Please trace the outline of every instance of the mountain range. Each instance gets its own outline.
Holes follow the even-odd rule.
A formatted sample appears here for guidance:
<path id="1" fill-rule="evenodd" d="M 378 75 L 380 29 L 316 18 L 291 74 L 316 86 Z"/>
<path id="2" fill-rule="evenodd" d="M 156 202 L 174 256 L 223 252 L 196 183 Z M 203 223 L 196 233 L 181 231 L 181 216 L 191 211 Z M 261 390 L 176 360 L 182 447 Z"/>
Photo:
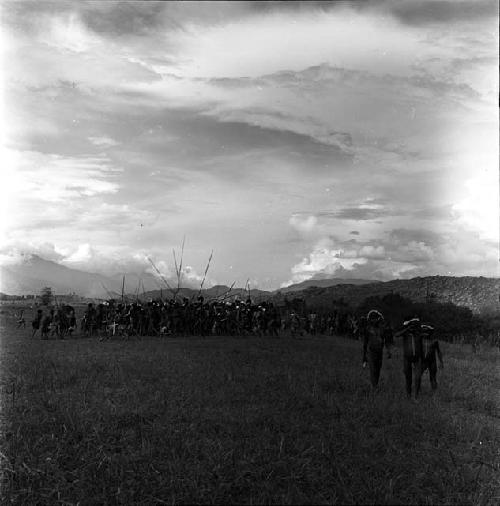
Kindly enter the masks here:
<path id="1" fill-rule="evenodd" d="M 391 293 L 397 293 L 414 301 L 433 300 L 441 302 L 450 302 L 460 306 L 466 306 L 476 312 L 500 309 L 500 279 L 480 277 L 429 276 L 383 282 L 371 280 L 338 278 L 309 280 L 280 289 L 273 292 L 253 289 L 249 292 L 253 299 L 273 298 L 277 303 L 287 297 L 302 297 L 310 307 L 330 307 L 337 301 L 342 300 L 351 305 L 356 306 L 369 296 L 381 296 Z M 39 294 L 43 287 L 50 286 L 54 293 L 62 295 L 74 293 L 88 298 L 102 298 L 121 297 L 123 278 L 125 276 L 125 294 L 134 299 L 138 295 L 142 298 L 170 297 L 171 293 L 158 277 L 148 272 L 138 273 L 120 273 L 110 276 L 73 269 L 42 258 L 34 254 L 24 255 L 21 262 L 0 266 L 0 292 L 11 295 Z M 243 288 L 231 288 L 224 285 L 217 285 L 203 290 L 202 295 L 207 299 L 219 297 L 230 299 L 235 297 L 246 298 L 248 292 Z M 199 288 L 180 288 L 178 296 L 192 298 L 199 294 Z"/>
<path id="2" fill-rule="evenodd" d="M 125 276 L 125 294 L 135 297 L 137 293 L 143 297 L 156 298 L 161 294 L 165 297 L 169 296 L 170 292 L 164 283 L 156 276 L 149 272 L 137 273 L 119 273 L 113 276 L 107 276 L 96 273 L 91 273 L 67 267 L 33 254 L 27 254 L 16 264 L 4 265 L 0 267 L 0 291 L 9 295 L 39 294 L 43 287 L 51 287 L 54 293 L 62 295 L 75 293 L 82 296 L 92 298 L 107 298 L 121 295 L 123 279 Z M 366 280 L 345 280 L 334 278 L 335 279 L 310 280 L 281 289 L 280 293 L 288 293 L 300 291 L 311 286 L 326 287 L 343 283 L 361 284 L 374 282 Z M 224 285 L 217 285 L 203 290 L 203 295 L 210 298 L 224 295 L 231 288 Z M 190 298 L 199 292 L 199 288 L 180 288 L 178 296 Z M 251 297 L 260 296 L 270 296 L 272 292 L 255 289 L 250 289 Z M 231 295 L 235 296 L 246 297 L 247 291 L 243 288 L 236 287 L 231 290 Z M 176 286 L 173 281 L 171 286 Z"/>
<path id="3" fill-rule="evenodd" d="M 461 277 L 445 276 L 428 276 L 357 285 L 351 284 L 339 284 L 327 287 L 311 287 L 293 294 L 304 299 L 309 307 L 329 309 L 340 303 L 345 303 L 355 308 L 369 297 L 382 297 L 389 294 L 398 294 L 415 302 L 428 302 L 451 303 L 458 306 L 468 307 L 475 313 L 498 313 L 500 309 L 500 278 L 493 278 L 466 276 Z M 283 299 L 284 295 L 279 296 Z"/>
<path id="4" fill-rule="evenodd" d="M 20 263 L 4 265 L 0 267 L 0 291 L 9 294 L 21 295 L 26 294 L 39 294 L 43 287 L 51 287 L 54 293 L 63 295 L 75 293 L 86 297 L 97 298 L 108 297 L 112 294 L 121 294 L 122 289 L 123 275 L 106 276 L 98 273 L 91 273 L 66 267 L 55 262 L 44 259 L 34 254 L 25 255 Z M 151 273 L 145 272 L 143 274 L 129 273 L 125 274 L 126 285 L 125 292 L 135 292 L 140 282 L 140 290 L 152 290 L 162 285 Z"/>

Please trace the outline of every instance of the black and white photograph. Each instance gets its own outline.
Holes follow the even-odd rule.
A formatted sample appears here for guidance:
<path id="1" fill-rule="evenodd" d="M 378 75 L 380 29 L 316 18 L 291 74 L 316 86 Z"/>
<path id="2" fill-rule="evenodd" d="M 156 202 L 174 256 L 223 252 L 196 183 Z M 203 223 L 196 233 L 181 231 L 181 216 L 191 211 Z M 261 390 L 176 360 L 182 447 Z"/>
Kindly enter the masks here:
<path id="1" fill-rule="evenodd" d="M 0 503 L 20 505 L 330 504 L 451 505 L 486 506 L 500 504 L 499 0 L 203 1 L 5 0 L 0 4 Z"/>

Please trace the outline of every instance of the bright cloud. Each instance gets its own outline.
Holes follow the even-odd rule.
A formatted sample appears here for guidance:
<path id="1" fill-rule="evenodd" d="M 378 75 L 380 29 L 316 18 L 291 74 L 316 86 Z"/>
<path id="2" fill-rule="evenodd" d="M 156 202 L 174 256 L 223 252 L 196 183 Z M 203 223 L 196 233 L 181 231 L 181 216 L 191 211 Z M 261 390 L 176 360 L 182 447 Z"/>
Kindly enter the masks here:
<path id="1" fill-rule="evenodd" d="M 4 10 L 6 126 L 1 199 L 8 218 L 1 226 L 4 244 L 22 244 L 62 264 L 107 273 L 117 267 L 140 271 L 148 267 L 147 256 L 152 254 L 171 276 L 168 253 L 187 235 L 188 240 L 185 280 L 196 284 L 211 249 L 215 249 L 212 278 L 228 284 L 250 278 L 265 289 L 314 276 L 371 277 L 376 279 L 438 273 L 497 275 L 498 237 L 498 16 L 492 2 L 370 2 L 361 4 L 255 3 L 127 2 L 7 3 Z"/>

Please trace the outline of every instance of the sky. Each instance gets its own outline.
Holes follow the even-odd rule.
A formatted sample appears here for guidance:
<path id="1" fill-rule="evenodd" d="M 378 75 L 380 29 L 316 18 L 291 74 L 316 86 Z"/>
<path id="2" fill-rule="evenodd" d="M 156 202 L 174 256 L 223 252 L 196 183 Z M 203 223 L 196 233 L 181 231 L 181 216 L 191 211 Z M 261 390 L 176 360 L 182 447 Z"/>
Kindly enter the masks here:
<path id="1" fill-rule="evenodd" d="M 313 278 L 341 277 L 385 280 L 430 275 L 499 276 L 498 69 L 498 0 L 382 0 L 361 2 L 3 2 L 1 6 L 2 156 L 0 258 L 3 264 L 18 262 L 24 253 L 34 253 L 69 267 L 106 274 L 148 271 L 150 257 L 166 277 L 174 277 L 173 248 L 179 261 L 183 241 L 184 283 L 199 285 L 213 249 L 206 285 L 222 284 L 273 289 Z"/>

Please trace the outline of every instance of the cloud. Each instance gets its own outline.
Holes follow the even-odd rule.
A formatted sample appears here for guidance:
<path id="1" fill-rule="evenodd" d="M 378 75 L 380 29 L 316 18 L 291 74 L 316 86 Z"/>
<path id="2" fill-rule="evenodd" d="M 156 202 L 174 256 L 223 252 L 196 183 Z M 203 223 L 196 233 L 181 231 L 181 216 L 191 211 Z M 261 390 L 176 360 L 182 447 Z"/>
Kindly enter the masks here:
<path id="1" fill-rule="evenodd" d="M 469 22 L 479 19 L 495 19 L 498 15 L 498 3 L 494 0 L 416 0 L 418 1 L 404 2 L 396 1 L 384 2 L 393 16 L 405 23 L 411 25 L 433 24 L 440 23 Z"/>
<path id="2" fill-rule="evenodd" d="M 323 211 L 319 213 L 320 216 L 331 217 L 341 219 L 361 221 L 362 220 L 373 220 L 383 216 L 394 215 L 394 211 L 376 207 L 347 207 L 336 211 Z"/>
<path id="3" fill-rule="evenodd" d="M 192 240 L 193 255 L 188 265 L 204 264 L 205 248 L 218 247 L 216 273 L 219 278 L 258 276 L 278 284 L 290 275 L 288 265 L 298 265 L 296 276 L 325 272 L 387 276 L 430 271 L 487 272 L 479 264 L 491 267 L 491 240 L 496 238 L 497 195 L 497 44 L 488 2 L 477 2 L 479 15 L 470 11 L 471 2 L 417 2 L 410 4 L 390 1 L 326 5 L 164 2 L 160 3 L 8 3 L 5 9 L 6 47 L 6 108 L 8 120 L 8 146 L 17 153 L 20 170 L 9 170 L 3 190 L 2 209 L 9 218 L 9 238 L 43 243 L 48 237 L 78 265 L 112 269 L 121 254 L 130 259 L 136 253 L 161 254 L 186 233 Z M 474 247 L 455 237 L 460 229 Z M 440 241 L 422 229 L 440 235 Z M 481 230 L 479 238 L 468 232 Z"/>
<path id="4" fill-rule="evenodd" d="M 318 221 L 316 216 L 312 216 L 303 217 L 299 215 L 294 215 L 289 219 L 289 224 L 296 230 L 301 233 L 308 233 L 314 230 L 317 225 Z"/>
<path id="5" fill-rule="evenodd" d="M 103 136 L 101 137 L 89 137 L 89 140 L 95 145 L 99 147 L 111 147 L 119 145 L 120 143 L 115 140 L 110 138 L 110 137 Z"/>
<path id="6" fill-rule="evenodd" d="M 3 243 L 0 249 L 0 265 L 8 265 L 21 263 L 27 255 L 35 254 L 47 260 L 58 262 L 64 258 L 64 251 L 62 251 L 52 243 L 48 242 L 38 243 L 30 241 L 25 241 L 17 240 L 15 241 L 8 241 Z"/>
<path id="7" fill-rule="evenodd" d="M 492 19 L 498 15 L 498 3 L 494 0 L 413 0 L 409 1 L 393 0 L 367 0 L 355 2 L 344 2 L 316 1 L 282 1 L 252 2 L 252 8 L 258 12 L 287 11 L 312 11 L 327 12 L 333 10 L 350 10 L 381 15 L 390 14 L 403 23 L 410 25 L 419 26 L 427 24 L 448 23 L 463 21 L 468 22 L 486 18 Z"/>
<path id="8" fill-rule="evenodd" d="M 59 202 L 77 197 L 87 197 L 102 194 L 116 193 L 119 187 L 117 176 L 122 169 L 111 166 L 109 158 L 105 156 L 88 157 L 84 156 L 76 157 L 66 157 L 54 154 L 48 155 L 31 151 L 13 152 L 9 155 L 15 164 L 14 169 L 17 175 L 13 181 L 6 180 L 11 186 L 11 191 L 15 192 L 22 198 L 26 196 L 33 199 L 51 202 Z"/>
<path id="9" fill-rule="evenodd" d="M 359 278 L 385 281 L 396 278 L 435 275 L 491 275 L 499 272 L 498 255 L 498 243 L 478 241 L 478 233 L 459 227 L 458 231 L 450 230 L 447 235 L 423 229 L 394 229 L 387 234 L 371 240 L 359 242 L 354 239 L 342 241 L 332 237 L 325 237 L 318 241 L 307 256 L 291 267 L 291 277 L 283 286 L 309 279 L 329 278 Z"/>

